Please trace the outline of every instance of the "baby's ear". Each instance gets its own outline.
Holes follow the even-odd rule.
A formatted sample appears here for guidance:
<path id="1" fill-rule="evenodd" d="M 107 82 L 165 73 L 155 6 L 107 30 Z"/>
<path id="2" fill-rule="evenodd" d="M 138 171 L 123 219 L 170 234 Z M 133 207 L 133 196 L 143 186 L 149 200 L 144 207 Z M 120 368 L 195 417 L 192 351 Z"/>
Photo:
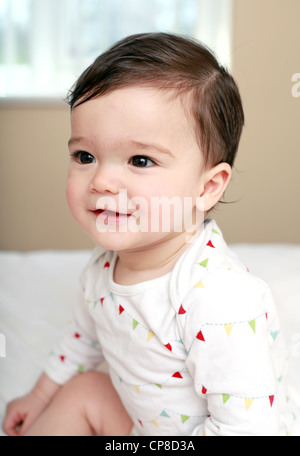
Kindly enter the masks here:
<path id="1" fill-rule="evenodd" d="M 203 177 L 203 181 L 200 195 L 202 208 L 201 209 L 205 212 L 209 211 L 221 198 L 230 180 L 232 174 L 232 170 L 230 165 L 226 163 L 221 163 L 205 172 Z"/>

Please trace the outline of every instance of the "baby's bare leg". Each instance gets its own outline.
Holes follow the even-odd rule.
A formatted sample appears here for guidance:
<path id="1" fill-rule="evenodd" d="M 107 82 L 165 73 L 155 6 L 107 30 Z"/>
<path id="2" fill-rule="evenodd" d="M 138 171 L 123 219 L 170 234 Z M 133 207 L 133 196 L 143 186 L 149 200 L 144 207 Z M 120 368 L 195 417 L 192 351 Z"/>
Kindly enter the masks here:
<path id="1" fill-rule="evenodd" d="M 90 372 L 79 375 L 71 380 L 61 388 L 49 406 L 41 416 L 34 424 L 27 433 L 28 436 L 90 436 L 94 435 L 111 436 L 124 436 L 129 434 L 133 424 L 118 396 L 107 374 L 96 372 Z"/>

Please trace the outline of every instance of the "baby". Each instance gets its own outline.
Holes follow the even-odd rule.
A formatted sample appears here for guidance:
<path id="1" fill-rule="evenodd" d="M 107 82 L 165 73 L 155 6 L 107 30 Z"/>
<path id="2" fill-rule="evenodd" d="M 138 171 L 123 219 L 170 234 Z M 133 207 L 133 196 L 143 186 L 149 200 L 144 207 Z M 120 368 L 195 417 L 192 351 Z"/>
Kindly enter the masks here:
<path id="1" fill-rule="evenodd" d="M 285 378 L 287 360 L 274 303 L 267 285 L 251 275 L 227 246 L 216 223 L 205 216 L 221 198 L 229 182 L 244 122 L 243 109 L 238 89 L 233 79 L 207 48 L 192 40 L 167 33 L 133 35 L 121 41 L 99 57 L 79 78 L 69 97 L 71 112 L 70 165 L 67 184 L 67 200 L 74 219 L 93 240 L 97 246 L 82 275 L 82 295 L 74 311 L 73 324 L 59 345 L 51 354 L 48 365 L 32 392 L 8 405 L 4 428 L 8 435 L 121 435 L 176 436 L 286 435 L 292 433 L 297 417 L 291 401 L 286 400 L 287 394 Z M 105 361 L 109 364 L 109 375 L 96 368 Z"/>

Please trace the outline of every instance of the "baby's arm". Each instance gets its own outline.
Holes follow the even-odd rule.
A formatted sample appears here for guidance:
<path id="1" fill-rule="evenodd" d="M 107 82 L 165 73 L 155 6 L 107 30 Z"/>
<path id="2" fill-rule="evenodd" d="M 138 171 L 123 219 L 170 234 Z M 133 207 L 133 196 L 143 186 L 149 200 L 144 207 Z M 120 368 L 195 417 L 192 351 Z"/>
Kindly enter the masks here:
<path id="1" fill-rule="evenodd" d="M 58 391 L 60 387 L 76 375 L 84 371 L 93 370 L 103 361 L 103 357 L 101 349 L 96 340 L 95 325 L 89 316 L 86 304 L 81 301 L 75 309 L 73 325 L 69 327 L 67 332 L 57 347 L 52 351 L 48 362 L 45 368 L 45 372 L 40 378 L 31 392 L 25 396 L 15 400 L 8 404 L 5 419 L 3 425 L 4 432 L 11 436 L 19 436 L 24 435 L 50 403 Z"/>
<path id="2" fill-rule="evenodd" d="M 17 399 L 8 404 L 5 419 L 3 425 L 3 429 L 5 433 L 11 436 L 20 436 L 24 435 L 50 403 L 62 385 L 63 385 L 76 375 L 84 371 L 93 370 L 104 360 L 101 348 L 97 342 L 97 335 L 95 329 L 95 323 L 90 317 L 86 303 L 82 296 L 74 310 L 74 315 L 73 324 L 68 326 L 68 330 L 58 346 L 52 351 L 44 372 L 31 392 L 25 396 Z"/>
<path id="3" fill-rule="evenodd" d="M 42 374 L 36 385 L 30 393 L 9 403 L 7 407 L 5 419 L 3 425 L 3 429 L 6 434 L 10 436 L 23 436 L 49 404 L 61 386 L 51 380 L 44 374 Z"/>
<path id="4" fill-rule="evenodd" d="M 279 324 L 269 291 L 261 282 L 249 281 L 246 276 L 238 276 L 232 271 L 224 272 L 220 271 L 213 277 L 209 277 L 204 284 L 205 288 L 194 288 L 183 306 L 186 311 L 185 331 L 182 337 L 188 353 L 186 364 L 194 380 L 195 389 L 201 398 L 207 401 L 208 416 L 205 422 L 199 428 L 194 430 L 194 434 L 207 435 L 279 435 L 279 412 L 278 389 L 279 385 L 276 380 L 283 374 L 278 369 L 278 363 L 274 366 L 271 350 L 281 346 L 280 335 L 274 341 L 269 330 L 279 331 Z"/>
<path id="5" fill-rule="evenodd" d="M 81 292 L 77 303 L 74 310 L 74 320 L 62 341 L 57 348 L 53 350 L 45 370 L 31 392 L 25 396 L 17 399 L 8 404 L 6 412 L 6 416 L 3 425 L 3 429 L 9 436 L 20 436 L 25 434 L 35 421 L 48 406 L 62 385 L 80 372 L 95 369 L 104 359 L 101 348 L 97 342 L 97 335 L 94 321 L 90 317 L 83 292 Z M 99 249 L 95 249 L 89 264 L 92 264 L 99 256 Z M 83 272 L 82 277 L 82 285 L 86 277 Z"/>

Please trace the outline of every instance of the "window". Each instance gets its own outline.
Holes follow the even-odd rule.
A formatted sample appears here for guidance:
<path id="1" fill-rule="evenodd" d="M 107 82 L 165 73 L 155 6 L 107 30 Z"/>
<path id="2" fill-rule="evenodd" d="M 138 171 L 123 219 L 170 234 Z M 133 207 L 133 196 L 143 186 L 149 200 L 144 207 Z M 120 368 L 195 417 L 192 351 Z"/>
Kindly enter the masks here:
<path id="1" fill-rule="evenodd" d="M 158 31 L 172 32 L 195 37 L 213 49 L 221 62 L 230 67 L 231 9 L 231 0 L 79 0 L 0 0 L 0 97 L 64 97 L 82 71 L 102 52 L 119 39 L 134 33 Z"/>

